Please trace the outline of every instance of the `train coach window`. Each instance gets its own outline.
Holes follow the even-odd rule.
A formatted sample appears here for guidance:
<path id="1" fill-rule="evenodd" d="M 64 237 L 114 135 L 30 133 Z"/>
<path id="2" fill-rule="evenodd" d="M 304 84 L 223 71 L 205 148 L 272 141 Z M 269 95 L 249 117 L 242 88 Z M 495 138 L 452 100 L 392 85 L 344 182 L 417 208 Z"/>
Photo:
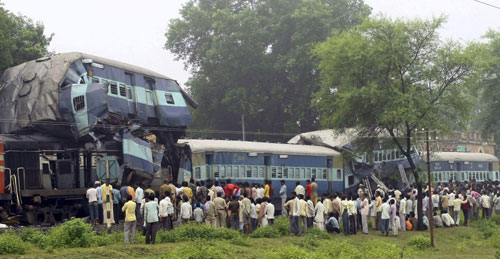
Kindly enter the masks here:
<path id="1" fill-rule="evenodd" d="M 227 166 L 226 174 L 226 178 L 231 178 L 232 176 L 232 168 L 231 166 Z"/>
<path id="2" fill-rule="evenodd" d="M 226 167 L 224 166 L 222 166 L 220 167 L 221 171 L 220 169 L 221 173 L 221 178 L 226 178 Z"/>
<path id="3" fill-rule="evenodd" d="M 110 84 L 110 93 L 116 95 L 118 94 L 118 87 L 116 83 L 112 82 Z"/>
<path id="4" fill-rule="evenodd" d="M 305 178 L 305 168 L 300 168 L 300 174 L 299 178 Z"/>
<path id="5" fill-rule="evenodd" d="M 82 95 L 78 96 L 73 98 L 73 106 L 75 111 L 77 111 L 81 110 L 85 108 L 85 97 Z"/>
<path id="6" fill-rule="evenodd" d="M 342 178 L 341 171 L 339 170 L 337 170 L 337 179 L 341 179 Z"/>
<path id="7" fill-rule="evenodd" d="M 278 178 L 281 179 L 283 178 L 282 172 L 282 168 L 280 166 L 278 169 Z"/>
<path id="8" fill-rule="evenodd" d="M 284 171 L 283 178 L 288 178 L 288 168 L 284 168 L 283 171 Z"/>
<path id="9" fill-rule="evenodd" d="M 499 178 L 499 172 L 496 172 L 496 180 L 500 179 Z"/>
<path id="10" fill-rule="evenodd" d="M 170 93 L 165 93 L 165 96 L 167 104 L 171 104 L 174 105 L 175 103 L 173 97 L 174 96 Z"/>
<path id="11" fill-rule="evenodd" d="M 310 179 L 311 177 L 311 168 L 307 168 L 307 170 L 306 179 Z"/>
<path id="12" fill-rule="evenodd" d="M 264 168 L 262 167 L 260 167 L 258 168 L 259 172 L 259 178 L 264 178 Z"/>
<path id="13" fill-rule="evenodd" d="M 272 174 L 271 172 L 271 177 L 274 178 L 276 178 L 276 169 L 274 166 L 271 170 Z"/>
<path id="14" fill-rule="evenodd" d="M 327 170 L 325 169 L 323 169 L 322 179 L 327 179 Z"/>
<path id="15" fill-rule="evenodd" d="M 247 178 L 251 178 L 252 177 L 252 173 L 251 166 L 247 166 L 246 169 L 246 176 Z"/>
<path id="16" fill-rule="evenodd" d="M 195 170 L 195 178 L 197 179 L 201 179 L 201 171 L 200 167 L 196 167 Z"/>
<path id="17" fill-rule="evenodd" d="M 100 79 L 95 77 L 91 77 L 91 82 L 95 84 L 100 83 Z"/>
<path id="18" fill-rule="evenodd" d="M 238 166 L 234 166 L 233 169 L 233 176 L 234 178 L 238 178 L 240 177 L 239 174 L 239 168 Z"/>
<path id="19" fill-rule="evenodd" d="M 127 97 L 127 93 L 126 86 L 121 84 L 120 83 L 119 88 L 120 96 L 125 97 Z"/>
<path id="20" fill-rule="evenodd" d="M 317 178 L 316 171 L 316 169 L 312 169 L 312 176 L 308 178 Z"/>
<path id="21" fill-rule="evenodd" d="M 350 186 L 354 184 L 354 176 L 352 175 L 348 177 L 348 185 Z"/>
<path id="22" fill-rule="evenodd" d="M 295 177 L 293 178 L 300 179 L 300 173 L 299 168 L 295 168 L 294 171 L 295 169 Z"/>
<path id="23" fill-rule="evenodd" d="M 258 178 L 258 170 L 257 166 L 254 166 L 252 169 L 252 177 L 255 178 L 253 179 Z"/>
<path id="24" fill-rule="evenodd" d="M 220 178 L 219 167 L 218 166 L 214 166 L 214 178 Z"/>

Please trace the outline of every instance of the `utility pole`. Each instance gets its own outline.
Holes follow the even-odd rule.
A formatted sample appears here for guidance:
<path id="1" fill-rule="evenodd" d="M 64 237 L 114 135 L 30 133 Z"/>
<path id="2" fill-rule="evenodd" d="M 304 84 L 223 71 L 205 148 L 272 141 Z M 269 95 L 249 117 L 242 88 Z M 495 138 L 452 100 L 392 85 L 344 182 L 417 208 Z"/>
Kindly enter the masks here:
<path id="1" fill-rule="evenodd" d="M 433 216 L 432 195 L 431 177 L 430 160 L 429 139 L 429 130 L 427 127 L 426 132 L 426 151 L 427 161 L 428 191 L 429 202 L 428 206 L 430 214 L 429 215 L 429 225 L 430 231 L 431 245 L 434 249 L 434 229 Z"/>
<path id="2" fill-rule="evenodd" d="M 241 115 L 242 129 L 242 140 L 244 141 L 246 140 L 245 133 L 245 127 L 244 114 Z"/>

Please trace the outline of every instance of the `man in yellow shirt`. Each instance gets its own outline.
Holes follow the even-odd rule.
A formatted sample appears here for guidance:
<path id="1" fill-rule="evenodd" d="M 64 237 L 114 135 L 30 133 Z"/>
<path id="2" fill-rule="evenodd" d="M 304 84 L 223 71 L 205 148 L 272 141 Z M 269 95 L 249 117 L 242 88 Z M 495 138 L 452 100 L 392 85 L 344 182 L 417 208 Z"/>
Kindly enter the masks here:
<path id="1" fill-rule="evenodd" d="M 124 232 L 125 238 L 125 243 L 129 243 L 129 234 L 131 234 L 131 243 L 135 242 L 136 220 L 135 212 L 136 208 L 136 204 L 132 196 L 128 194 L 127 199 L 127 201 L 122 208 L 122 212 L 125 212 Z"/>
<path id="2" fill-rule="evenodd" d="M 183 192 L 188 198 L 190 202 L 191 202 L 193 194 L 193 190 L 189 187 L 187 182 L 183 182 L 182 184 L 183 188 Z"/>
<path id="3" fill-rule="evenodd" d="M 270 196 L 269 192 L 270 190 L 269 183 L 267 180 L 265 185 L 264 192 L 264 197 L 269 198 Z"/>
<path id="4" fill-rule="evenodd" d="M 316 206 L 318 198 L 318 193 L 317 191 L 318 187 L 316 181 L 315 183 L 315 179 L 313 176 L 311 185 L 312 189 L 311 194 L 311 199 Z M 329 213 L 330 211 L 325 210 L 325 214 Z M 322 203 L 326 206 L 324 202 Z"/>
<path id="5" fill-rule="evenodd" d="M 375 194 L 376 198 L 376 203 L 375 203 L 377 215 L 376 220 L 376 230 L 380 230 L 381 216 L 382 202 L 381 193 L 377 191 Z"/>
<path id="6" fill-rule="evenodd" d="M 307 225 L 308 207 L 307 203 L 304 199 L 304 197 L 301 193 L 301 195 L 299 195 L 300 203 L 300 223 L 298 224 L 302 225 L 301 228 L 301 235 L 305 235 L 307 231 Z"/>

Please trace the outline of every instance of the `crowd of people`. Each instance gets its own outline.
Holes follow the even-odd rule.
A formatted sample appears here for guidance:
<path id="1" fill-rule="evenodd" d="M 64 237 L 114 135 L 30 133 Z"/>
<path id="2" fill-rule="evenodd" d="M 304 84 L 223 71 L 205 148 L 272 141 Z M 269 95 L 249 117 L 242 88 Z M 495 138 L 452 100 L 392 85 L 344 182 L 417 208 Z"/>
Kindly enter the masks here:
<path id="1" fill-rule="evenodd" d="M 277 213 L 289 216 L 289 233 L 301 236 L 314 226 L 332 233 L 340 233 L 342 223 L 344 236 L 359 233 L 368 234 L 369 226 L 388 237 L 390 229 L 396 237 L 399 231 L 415 230 L 418 226 L 417 199 L 418 192 L 414 185 L 403 189 L 382 189 L 379 185 L 373 195 L 361 183 L 357 192 L 348 194 L 340 193 L 318 195 L 318 186 L 314 178 L 306 181 L 305 188 L 298 180 L 289 197 L 287 187 L 282 180 L 278 193 L 280 197 L 274 197 L 275 192 L 271 182 L 266 180 L 264 184 L 234 183 L 230 180 L 222 181 L 202 181 L 196 182 L 192 179 L 179 185 L 168 180 L 155 191 L 149 186 L 134 185 L 117 187 L 96 182 L 95 187 L 88 189 L 87 196 L 89 203 L 90 221 L 95 224 L 124 222 L 125 243 L 134 243 L 136 227 L 141 226 L 146 236 L 146 243 L 154 244 L 157 231 L 161 229 L 170 230 L 175 226 L 193 221 L 202 224 L 208 224 L 214 227 L 227 227 L 249 234 L 259 227 L 273 225 Z M 431 189 L 432 196 L 428 196 L 428 189 L 423 192 L 422 215 L 422 228 L 429 229 L 430 217 L 436 227 L 449 227 L 461 225 L 461 213 L 465 219 L 462 225 L 467 226 L 470 221 L 479 219 L 480 210 L 483 218 L 489 218 L 492 213 L 500 215 L 500 184 L 491 182 L 465 184 L 451 183 L 441 184 Z M 431 216 L 429 205 L 433 208 Z"/>

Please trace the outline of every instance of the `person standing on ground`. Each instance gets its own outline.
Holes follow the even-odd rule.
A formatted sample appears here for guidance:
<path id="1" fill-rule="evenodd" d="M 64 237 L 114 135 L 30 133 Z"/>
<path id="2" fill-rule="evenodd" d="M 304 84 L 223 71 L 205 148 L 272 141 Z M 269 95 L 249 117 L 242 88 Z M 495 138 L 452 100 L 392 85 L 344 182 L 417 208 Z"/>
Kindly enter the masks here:
<path id="1" fill-rule="evenodd" d="M 122 198 L 121 197 L 121 193 L 117 186 L 116 185 L 114 189 L 113 187 L 113 208 L 114 220 L 116 224 L 118 224 L 120 219 L 120 202 Z"/>
<path id="2" fill-rule="evenodd" d="M 479 202 L 481 206 L 482 212 L 482 219 L 489 219 L 490 202 L 491 200 L 486 190 L 482 192 L 484 193 L 483 194 L 480 198 Z"/>
<path id="3" fill-rule="evenodd" d="M 192 206 L 189 201 L 189 199 L 187 195 L 183 195 L 182 198 L 183 202 L 180 208 L 181 225 L 182 224 L 186 224 L 191 220 L 193 209 L 192 211 Z"/>
<path id="4" fill-rule="evenodd" d="M 98 194 L 96 188 L 92 187 L 88 189 L 86 193 L 86 198 L 88 199 L 89 205 L 89 209 L 91 224 L 97 224 L 98 222 L 98 217 L 99 219 L 98 212 L 99 212 L 97 198 L 98 200 Z M 97 188 L 97 183 L 96 186 Z"/>
<path id="5" fill-rule="evenodd" d="M 206 224 L 210 225 L 213 227 L 217 227 L 217 221 L 216 216 L 217 214 L 215 204 L 212 200 L 212 197 L 209 195 L 207 195 L 206 200 L 207 200 L 204 207 L 205 211 L 206 218 L 205 219 Z"/>
<path id="6" fill-rule="evenodd" d="M 382 235 L 388 236 L 389 232 L 389 228 L 390 212 L 390 206 L 387 201 L 387 197 L 386 196 L 383 200 L 383 204 L 380 206 L 381 212 L 381 227 Z"/>
<path id="7" fill-rule="evenodd" d="M 301 193 L 301 195 L 299 195 L 300 201 L 300 218 L 301 232 L 300 230 L 301 235 L 305 235 L 307 232 L 307 224 L 308 208 L 307 203 L 304 199 L 304 197 Z"/>
<path id="8" fill-rule="evenodd" d="M 273 225 L 274 223 L 275 206 L 274 205 L 270 200 L 271 199 L 266 199 L 267 203 L 268 201 L 266 208 L 265 206 L 266 211 L 265 216 L 267 219 L 269 225 Z"/>
<path id="9" fill-rule="evenodd" d="M 222 197 L 221 197 L 223 193 L 221 192 L 219 192 L 214 200 L 215 208 L 217 212 L 217 217 L 216 215 L 217 223 L 217 227 L 225 227 L 226 225 L 226 212 L 227 206 L 226 208 L 226 203 Z"/>
<path id="10" fill-rule="evenodd" d="M 204 220 L 204 215 L 202 207 L 201 209 L 201 205 L 198 201 L 196 204 L 196 208 L 195 208 L 192 213 L 195 221 L 196 222 L 201 224 Z"/>
<path id="11" fill-rule="evenodd" d="M 402 199 L 399 202 L 399 215 L 400 221 L 401 231 L 406 231 L 406 223 L 405 225 L 406 217 L 406 195 L 402 195 Z"/>
<path id="12" fill-rule="evenodd" d="M 98 217 L 97 219 L 99 224 L 102 224 L 103 222 L 103 192 L 100 181 L 96 181 L 95 183 L 96 185 L 97 195 L 98 213 Z"/>
<path id="13" fill-rule="evenodd" d="M 300 181 L 296 181 L 296 185 L 295 190 L 294 190 L 297 196 L 302 195 L 305 197 L 305 191 L 304 187 L 300 184 Z"/>
<path id="14" fill-rule="evenodd" d="M 120 200 L 119 208 L 122 208 L 125 203 L 127 202 L 128 190 L 128 186 L 123 184 L 122 184 L 120 189 L 119 190 L 121 199 Z M 120 219 L 123 220 L 125 215 L 122 213 L 120 213 Z"/>
<path id="15" fill-rule="evenodd" d="M 311 197 L 312 189 L 311 182 L 310 180 L 306 180 L 305 195 L 306 198 L 308 196 Z"/>
<path id="16" fill-rule="evenodd" d="M 159 220 L 158 215 L 159 207 L 158 203 L 153 199 L 156 198 L 152 195 L 148 197 L 147 197 L 145 201 L 146 202 L 144 208 L 144 218 L 146 225 L 146 244 L 155 244 L 156 235 L 158 228 L 158 222 Z"/>
<path id="17" fill-rule="evenodd" d="M 494 197 L 493 202 L 493 207 L 496 215 L 500 215 L 500 190 L 499 190 Z"/>
<path id="18" fill-rule="evenodd" d="M 334 216 L 337 220 L 338 223 L 339 218 L 341 215 L 340 203 L 338 199 L 337 200 L 337 195 L 334 194 L 332 197 L 331 201 L 332 207 L 332 212 Z"/>
<path id="19" fill-rule="evenodd" d="M 135 184 L 135 194 L 136 210 L 136 214 L 137 222 L 139 222 L 143 221 L 141 215 L 142 217 L 140 210 L 142 203 L 143 198 L 144 200 L 144 192 L 142 188 L 137 184 Z"/>
<path id="20" fill-rule="evenodd" d="M 308 228 L 312 228 L 313 226 L 314 219 L 315 213 L 315 207 L 313 202 L 310 198 L 310 197 L 306 195 L 306 200 L 308 209 L 307 226 Z"/>
<path id="21" fill-rule="evenodd" d="M 239 229 L 239 208 L 240 206 L 238 201 L 234 195 L 231 195 L 230 197 L 230 201 L 228 204 L 228 212 L 230 224 L 230 228 L 237 230 Z"/>
<path id="22" fill-rule="evenodd" d="M 136 204 L 133 199 L 132 195 L 127 195 L 127 201 L 122 208 L 122 213 L 123 211 L 125 215 L 124 230 L 124 235 L 125 243 L 128 244 L 129 242 L 129 236 L 131 236 L 131 243 L 135 243 L 136 221 L 136 217 L 135 213 L 136 209 Z"/>
<path id="23" fill-rule="evenodd" d="M 457 195 L 455 198 L 454 202 L 453 200 L 454 207 L 453 205 L 454 210 L 455 222 L 456 226 L 459 226 L 460 220 L 460 213 L 462 205 L 466 203 L 466 201 L 465 201 Z"/>
<path id="24" fill-rule="evenodd" d="M 370 208 L 370 205 L 366 194 L 363 194 L 362 196 L 361 209 L 360 214 L 361 212 L 362 227 L 362 231 L 364 234 L 368 234 L 368 220 Z"/>
<path id="25" fill-rule="evenodd" d="M 346 196 L 344 195 L 342 195 L 342 200 L 341 204 L 342 216 L 343 230 L 345 236 L 349 235 L 349 212 L 350 204 Z"/>
<path id="26" fill-rule="evenodd" d="M 284 180 L 281 180 L 281 185 L 279 193 L 280 194 L 281 202 L 281 214 L 284 215 L 287 213 L 287 212 L 284 205 L 285 205 L 287 198 L 287 188 Z"/>
<path id="27" fill-rule="evenodd" d="M 170 213 L 171 209 L 173 212 L 173 205 L 170 199 L 170 192 L 166 190 L 163 194 L 164 198 L 160 201 L 159 206 L 159 213 L 161 225 L 162 229 L 171 230 L 171 217 Z"/>
<path id="28" fill-rule="evenodd" d="M 461 208 L 463 212 L 464 216 L 464 226 L 468 226 L 468 221 L 470 213 L 471 206 L 470 205 L 469 199 L 465 196 L 463 198 L 463 203 L 461 204 Z"/>
<path id="29" fill-rule="evenodd" d="M 311 187 L 311 199 L 312 201 L 315 206 L 318 200 L 318 186 L 316 182 L 314 177 L 312 178 Z M 325 208 L 325 213 L 326 211 L 326 206 Z M 324 203 L 323 201 L 323 205 L 325 205 Z"/>
<path id="30" fill-rule="evenodd" d="M 325 214 L 325 209 L 321 199 L 316 203 L 315 210 L 314 208 L 315 215 L 314 220 L 317 226 L 320 230 L 325 230 L 325 223 L 324 225 L 325 219 L 324 220 Z"/>
<path id="31" fill-rule="evenodd" d="M 375 204 L 377 216 L 376 219 L 376 230 L 380 230 L 381 218 L 381 214 L 382 202 L 381 193 L 377 191 L 375 194 L 376 198 L 376 200 Z"/>
<path id="32" fill-rule="evenodd" d="M 398 236 L 398 232 L 399 224 L 400 219 L 397 214 L 397 207 L 394 199 L 391 199 L 390 202 L 390 216 L 393 233 L 394 236 Z"/>

